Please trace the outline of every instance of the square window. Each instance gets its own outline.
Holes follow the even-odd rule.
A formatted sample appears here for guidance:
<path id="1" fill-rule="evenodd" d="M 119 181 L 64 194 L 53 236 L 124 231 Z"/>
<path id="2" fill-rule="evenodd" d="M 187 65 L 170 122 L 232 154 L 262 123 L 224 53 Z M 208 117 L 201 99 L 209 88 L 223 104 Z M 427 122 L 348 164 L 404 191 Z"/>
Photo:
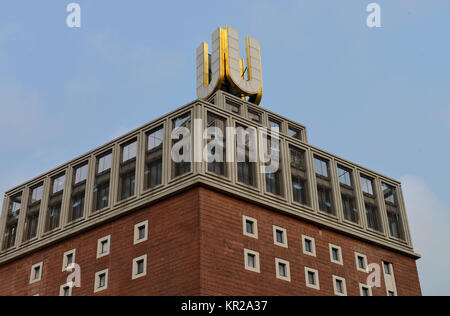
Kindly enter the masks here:
<path id="1" fill-rule="evenodd" d="M 280 227 L 274 226 L 273 225 L 274 244 L 285 248 L 288 248 L 287 233 L 286 229 Z"/>
<path id="2" fill-rule="evenodd" d="M 276 270 L 276 274 L 277 278 L 282 280 L 290 282 L 291 281 L 290 272 L 290 267 L 289 262 L 281 259 L 276 258 L 275 260 Z"/>
<path id="3" fill-rule="evenodd" d="M 346 283 L 345 279 L 337 276 L 333 276 L 334 291 L 335 295 L 342 296 L 347 296 Z"/>
<path id="4" fill-rule="evenodd" d="M 142 222 L 135 225 L 134 234 L 134 243 L 135 245 L 146 241 L 148 240 L 148 220 L 143 222 Z"/>
<path id="5" fill-rule="evenodd" d="M 60 287 L 60 295 L 58 296 L 64 296 L 68 297 L 72 296 L 72 288 L 70 284 L 65 284 Z"/>
<path id="6" fill-rule="evenodd" d="M 306 286 L 313 289 L 320 290 L 319 274 L 317 270 L 311 268 L 305 267 L 305 274 Z"/>
<path id="7" fill-rule="evenodd" d="M 98 240 L 97 251 L 97 259 L 104 257 L 110 254 L 110 250 L 111 236 L 109 235 Z"/>
<path id="8" fill-rule="evenodd" d="M 41 281 L 42 276 L 42 272 L 43 262 L 39 262 L 41 263 L 36 264 L 31 267 L 30 282 L 28 283 L 32 284 Z"/>
<path id="9" fill-rule="evenodd" d="M 245 269 L 250 271 L 260 273 L 260 268 L 259 253 L 251 250 L 245 249 L 244 250 L 244 255 L 245 265 Z"/>
<path id="10" fill-rule="evenodd" d="M 303 235 L 302 234 L 303 252 L 305 254 L 311 256 L 316 257 L 315 240 L 314 238 Z"/>
<path id="11" fill-rule="evenodd" d="M 360 291 L 360 295 L 363 296 L 372 296 L 372 289 L 366 285 L 362 284 L 359 284 Z"/>
<path id="12" fill-rule="evenodd" d="M 258 233 L 257 220 L 253 218 L 247 216 L 243 216 L 243 234 L 246 236 L 258 239 Z"/>
<path id="13" fill-rule="evenodd" d="M 143 256 L 136 258 L 133 260 L 132 277 L 133 280 L 143 277 L 147 275 L 147 255 L 143 255 Z"/>
<path id="14" fill-rule="evenodd" d="M 100 271 L 95 274 L 95 280 L 94 293 L 95 293 L 106 290 L 108 287 L 108 269 L 105 270 L 101 271 Z"/>
<path id="15" fill-rule="evenodd" d="M 355 253 L 355 257 L 357 270 L 362 272 L 367 273 L 368 262 L 367 259 L 366 255 L 364 255 L 359 253 Z"/>
<path id="16" fill-rule="evenodd" d="M 76 262 L 76 249 L 72 249 L 72 250 L 65 252 L 63 256 L 63 261 L 62 272 L 64 272 L 68 271 L 68 268 Z"/>
<path id="17" fill-rule="evenodd" d="M 343 265 L 343 260 L 342 251 L 341 247 L 335 245 L 329 244 L 330 252 L 330 258 L 331 262 L 338 264 Z"/>

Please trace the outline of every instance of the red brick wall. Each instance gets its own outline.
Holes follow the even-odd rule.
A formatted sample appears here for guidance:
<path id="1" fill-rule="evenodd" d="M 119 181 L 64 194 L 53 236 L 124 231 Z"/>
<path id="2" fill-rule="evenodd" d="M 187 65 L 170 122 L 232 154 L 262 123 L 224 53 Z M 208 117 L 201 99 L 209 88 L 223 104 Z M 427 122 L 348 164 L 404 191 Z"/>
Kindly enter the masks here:
<path id="1" fill-rule="evenodd" d="M 198 295 L 200 270 L 199 261 L 199 239 L 198 190 L 192 190 L 142 210 L 55 245 L 12 263 L 0 267 L 0 295 L 52 295 L 59 295 L 60 286 L 64 284 L 69 273 L 62 273 L 63 253 L 76 247 L 76 261 L 81 267 L 81 288 L 74 288 L 72 295 L 93 295 L 95 273 L 109 267 L 108 289 L 96 294 L 101 295 Z M 147 253 L 147 276 L 132 281 L 132 260 Z M 134 246 L 134 225 L 149 219 L 149 241 Z M 103 258 L 96 259 L 97 249 L 97 240 L 111 234 L 111 254 Z M 42 281 L 29 286 L 31 265 L 44 261 Z"/>
<path id="2" fill-rule="evenodd" d="M 63 253 L 76 248 L 76 261 L 81 267 L 82 273 L 81 288 L 73 288 L 73 295 L 93 295 L 95 272 L 109 268 L 108 289 L 96 294 L 103 295 L 280 295 L 333 295 L 332 274 L 346 278 L 348 295 L 359 295 L 358 282 L 365 283 L 366 275 L 356 270 L 354 250 L 367 255 L 369 263 L 379 263 L 383 260 L 393 263 L 397 286 L 399 295 L 421 295 L 416 265 L 414 260 L 326 230 L 321 230 L 315 226 L 203 188 L 199 188 L 183 193 L 57 244 L 11 263 L 0 267 L 0 295 L 59 295 L 60 286 L 66 283 L 67 273 L 62 272 Z M 261 273 L 248 272 L 244 267 L 244 248 L 260 252 Z M 244 236 L 242 230 L 242 214 L 258 219 L 259 240 Z M 133 246 L 134 224 L 149 219 L 149 241 Z M 132 268 L 132 259 L 147 254 L 147 276 L 136 280 L 131 280 Z M 274 257 L 290 261 L 291 283 L 276 278 Z M 321 291 L 316 291 L 305 286 L 304 266 L 319 270 Z M 317 258 L 302 255 L 301 234 L 316 238 Z M 289 249 L 273 245 L 273 224 L 287 229 Z M 111 255 L 96 260 L 97 240 L 111 234 Z M 331 263 L 328 246 L 329 242 L 342 247 L 344 266 Z M 42 281 L 29 286 L 31 265 L 44 261 Z M 373 295 L 386 295 L 383 277 L 382 288 L 373 290 Z"/>
<path id="3" fill-rule="evenodd" d="M 398 295 L 421 295 L 421 292 L 415 260 L 327 230 L 300 221 L 230 197 L 205 189 L 200 189 L 201 252 L 201 295 L 334 295 L 332 275 L 345 278 L 348 295 L 360 295 L 359 283 L 366 284 L 367 274 L 357 271 L 354 251 L 367 255 L 368 263 L 377 263 L 381 265 L 381 261 L 391 262 L 394 267 Z M 245 270 L 244 265 L 244 248 L 259 252 L 261 274 Z M 258 222 L 258 240 L 243 235 L 242 215 L 254 217 Z M 279 258 L 290 262 L 291 282 L 276 279 L 275 258 Z M 319 271 L 320 291 L 305 287 L 305 266 Z M 287 229 L 288 241 L 288 249 L 273 244 L 273 225 Z M 317 258 L 303 254 L 301 234 L 315 238 Z M 344 266 L 330 262 L 329 243 L 342 247 Z M 382 274 L 382 288 L 373 288 L 373 295 L 387 295 Z"/>

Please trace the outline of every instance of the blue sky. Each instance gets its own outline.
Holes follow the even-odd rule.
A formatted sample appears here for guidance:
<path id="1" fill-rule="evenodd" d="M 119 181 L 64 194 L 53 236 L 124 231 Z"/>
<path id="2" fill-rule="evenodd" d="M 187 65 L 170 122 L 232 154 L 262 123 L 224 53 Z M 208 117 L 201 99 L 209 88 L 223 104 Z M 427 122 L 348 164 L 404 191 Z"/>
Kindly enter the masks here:
<path id="1" fill-rule="evenodd" d="M 240 31 L 241 37 L 250 35 L 261 41 L 264 90 L 262 106 L 308 126 L 310 143 L 354 162 L 402 181 L 416 251 L 424 256 L 418 263 L 424 295 L 450 295 L 449 249 L 450 237 L 450 196 L 448 189 L 450 150 L 450 42 L 447 37 L 450 26 L 450 0 L 415 0 L 377 1 L 382 7 L 382 28 L 371 29 L 366 26 L 366 6 L 373 1 L 351 0 L 272 1 L 266 0 L 220 1 L 77 0 L 82 9 L 82 28 L 70 30 L 66 25 L 66 6 L 73 1 L 53 0 L 39 1 L 9 0 L 0 4 L 0 149 L 0 192 L 4 191 L 111 140 L 196 98 L 195 83 L 195 49 L 203 41 L 210 42 L 211 32 L 219 26 L 231 25 Z"/>

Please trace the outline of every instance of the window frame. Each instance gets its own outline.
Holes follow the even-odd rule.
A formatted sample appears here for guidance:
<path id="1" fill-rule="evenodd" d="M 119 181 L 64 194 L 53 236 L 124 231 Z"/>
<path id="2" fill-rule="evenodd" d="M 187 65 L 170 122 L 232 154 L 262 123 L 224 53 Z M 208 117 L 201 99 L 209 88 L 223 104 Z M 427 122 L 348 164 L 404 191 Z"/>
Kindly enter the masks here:
<path id="1" fill-rule="evenodd" d="M 135 280 L 146 276 L 147 274 L 147 254 L 146 254 L 139 257 L 133 259 L 132 272 L 132 280 Z M 144 269 L 142 273 L 139 273 L 138 268 L 138 263 L 139 261 L 143 261 L 143 269 Z"/>
<path id="2" fill-rule="evenodd" d="M 316 290 L 320 290 L 320 286 L 319 271 L 315 269 L 307 267 L 305 267 L 305 283 L 308 288 L 311 288 Z M 315 277 L 316 284 L 310 284 L 309 281 L 309 273 L 314 273 Z"/>
<path id="3" fill-rule="evenodd" d="M 64 291 L 67 287 L 69 290 L 69 297 L 73 296 L 72 295 L 72 291 L 73 287 L 68 283 L 66 284 L 64 284 L 60 286 L 60 291 L 59 295 L 60 297 L 64 297 L 65 295 L 64 296 Z"/>
<path id="4" fill-rule="evenodd" d="M 359 282 L 360 295 L 361 297 L 365 296 L 363 294 L 363 290 L 364 288 L 368 290 L 369 295 L 368 295 L 369 297 L 373 296 L 372 289 L 372 288 L 364 284 L 360 283 Z"/>
<path id="5" fill-rule="evenodd" d="M 281 247 L 288 248 L 288 240 L 287 229 L 274 225 L 273 226 L 273 232 L 274 244 Z M 283 234 L 283 243 L 278 242 L 277 239 L 277 231 L 281 231 Z"/>
<path id="6" fill-rule="evenodd" d="M 107 290 L 108 288 L 109 269 L 104 269 L 104 270 L 96 272 L 95 274 L 94 285 L 94 293 L 96 293 Z M 104 274 L 105 274 L 105 285 L 102 287 L 100 287 L 100 279 L 99 277 Z"/>
<path id="7" fill-rule="evenodd" d="M 337 296 L 347 296 L 347 291 L 346 282 L 345 278 L 340 277 L 335 275 L 332 276 L 333 282 L 334 294 Z M 337 286 L 338 281 L 342 282 L 342 287 L 343 293 L 339 292 Z"/>
<path id="8" fill-rule="evenodd" d="M 317 256 L 316 249 L 315 238 L 304 235 L 302 235 L 302 244 L 303 254 L 310 256 L 315 257 Z M 311 241 L 312 252 L 307 252 L 306 249 L 306 242 L 307 240 Z"/>
<path id="9" fill-rule="evenodd" d="M 42 280 L 43 270 L 43 261 L 40 262 L 35 264 L 31 266 L 31 269 L 29 283 L 30 285 L 41 281 Z M 39 268 L 39 277 L 37 278 L 36 279 L 35 274 L 36 268 Z"/>
<path id="10" fill-rule="evenodd" d="M 95 258 L 99 259 L 107 256 L 110 255 L 111 251 L 111 235 L 109 235 L 98 239 L 97 244 L 97 257 Z M 108 242 L 108 251 L 104 253 L 102 252 L 103 250 L 103 244 L 105 241 Z"/>
<path id="11" fill-rule="evenodd" d="M 65 252 L 63 255 L 63 259 L 62 272 L 66 272 L 68 271 L 67 268 L 69 267 L 68 260 L 68 256 L 71 255 L 73 256 L 73 263 L 71 264 L 75 264 L 76 262 L 76 248 Z"/>
<path id="12" fill-rule="evenodd" d="M 258 221 L 254 218 L 244 215 L 243 216 L 243 235 L 253 238 L 258 239 Z M 253 234 L 247 232 L 247 221 L 249 221 L 253 222 L 253 230 L 254 230 Z"/>
<path id="13" fill-rule="evenodd" d="M 284 260 L 279 258 L 275 258 L 276 277 L 279 279 L 284 281 L 291 282 L 290 264 L 289 261 Z M 279 272 L 280 272 L 279 269 L 280 264 L 284 264 L 286 269 L 286 276 L 281 276 Z"/>
<path id="14" fill-rule="evenodd" d="M 149 234 L 148 227 L 149 222 L 150 221 L 147 220 L 143 221 L 134 225 L 134 245 L 136 245 L 147 241 L 148 239 L 148 232 Z M 139 239 L 139 227 L 140 229 L 143 225 L 145 228 L 145 237 L 141 239 Z"/>
<path id="15" fill-rule="evenodd" d="M 358 271 L 366 273 L 369 271 L 367 271 L 368 267 L 368 260 L 366 255 L 356 252 L 355 253 L 356 267 Z M 359 257 L 363 258 L 365 267 L 365 269 L 360 268 L 359 263 Z"/>
<path id="16" fill-rule="evenodd" d="M 341 265 L 344 265 L 343 258 L 342 248 L 341 247 L 330 243 L 329 245 L 330 257 L 330 261 L 333 263 Z M 333 257 L 333 251 L 334 249 L 338 250 L 339 260 L 335 260 Z"/>
<path id="17" fill-rule="evenodd" d="M 260 273 L 260 257 L 259 252 L 248 249 L 244 249 L 244 265 L 246 270 L 257 273 Z M 255 258 L 255 267 L 252 267 L 248 265 L 248 257 L 249 255 L 253 255 Z"/>

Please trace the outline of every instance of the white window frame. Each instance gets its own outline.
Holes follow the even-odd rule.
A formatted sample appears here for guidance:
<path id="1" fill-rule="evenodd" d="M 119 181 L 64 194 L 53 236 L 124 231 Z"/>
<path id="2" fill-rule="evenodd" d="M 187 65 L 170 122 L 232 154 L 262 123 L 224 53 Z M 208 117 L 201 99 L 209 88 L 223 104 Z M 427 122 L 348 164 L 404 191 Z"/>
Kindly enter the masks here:
<path id="1" fill-rule="evenodd" d="M 291 282 L 290 265 L 288 261 L 282 259 L 276 258 L 275 257 L 275 262 L 276 274 L 277 278 L 288 282 Z M 281 276 L 279 272 L 279 266 L 280 264 L 284 264 L 286 268 L 286 276 Z"/>
<path id="2" fill-rule="evenodd" d="M 135 225 L 134 228 L 134 245 L 136 245 L 144 242 L 148 240 L 148 220 L 146 220 Z M 143 239 L 139 239 L 139 228 L 143 226 L 145 226 L 145 236 Z"/>
<path id="3" fill-rule="evenodd" d="M 60 291 L 59 296 L 64 296 L 64 288 L 68 287 L 69 289 L 69 296 L 72 296 L 72 287 L 69 283 L 67 284 L 61 285 L 60 287 Z"/>
<path id="4" fill-rule="evenodd" d="M 109 235 L 102 238 L 98 239 L 97 248 L 97 259 L 99 259 L 109 255 L 111 251 L 111 235 Z M 108 243 L 108 251 L 104 253 L 102 253 L 103 248 L 102 246 L 105 241 Z"/>
<path id="5" fill-rule="evenodd" d="M 364 284 L 360 283 L 359 282 L 360 296 L 363 296 L 363 290 L 364 288 L 368 289 L 369 296 L 373 296 L 372 292 L 372 288 Z"/>
<path id="6" fill-rule="evenodd" d="M 135 280 L 146 276 L 147 274 L 147 255 L 144 255 L 133 259 L 132 274 L 132 280 Z M 143 272 L 140 274 L 138 274 L 138 264 L 137 266 L 138 261 L 140 261 L 143 260 L 143 264 L 144 268 Z"/>
<path id="7" fill-rule="evenodd" d="M 258 225 L 257 220 L 251 217 L 243 215 L 243 234 L 246 236 L 253 238 L 258 239 Z M 253 222 L 254 233 L 252 234 L 247 232 L 246 225 L 247 220 Z"/>
<path id="8" fill-rule="evenodd" d="M 333 282 L 334 294 L 338 296 L 347 296 L 346 280 L 344 278 L 334 275 L 332 276 Z M 337 281 L 342 281 L 343 293 L 338 292 L 337 285 Z"/>
<path id="9" fill-rule="evenodd" d="M 356 267 L 358 271 L 366 273 L 369 271 L 367 271 L 368 267 L 368 260 L 366 255 L 356 252 L 355 253 Z M 365 267 L 364 269 L 361 269 L 359 265 L 359 257 L 363 258 Z"/>
<path id="10" fill-rule="evenodd" d="M 258 273 L 260 273 L 260 259 L 259 252 L 247 249 L 244 249 L 244 260 L 245 268 L 246 270 Z M 254 255 L 255 257 L 255 267 L 250 267 L 248 264 L 248 255 Z"/>
<path id="11" fill-rule="evenodd" d="M 316 250 L 315 239 L 311 237 L 304 235 L 302 235 L 302 242 L 303 254 L 314 257 L 316 257 Z M 311 241 L 312 252 L 307 252 L 306 249 L 306 242 L 307 240 Z"/>
<path id="12" fill-rule="evenodd" d="M 29 284 L 33 284 L 41 281 L 42 280 L 43 270 L 43 262 L 39 262 L 39 263 L 32 265 L 30 275 L 30 279 Z M 40 273 L 39 274 L 39 278 L 34 278 L 35 274 L 35 269 L 38 268 L 39 268 Z"/>
<path id="13" fill-rule="evenodd" d="M 287 230 L 284 228 L 274 225 L 273 226 L 273 232 L 274 244 L 281 247 L 288 248 L 288 239 Z M 282 231 L 283 235 L 284 243 L 280 243 L 277 241 L 276 234 L 277 230 Z"/>
<path id="14" fill-rule="evenodd" d="M 339 246 L 333 244 L 329 244 L 330 258 L 331 262 L 336 264 L 343 265 L 343 257 L 342 248 Z M 337 249 L 338 250 L 339 260 L 335 260 L 333 257 L 333 249 Z"/>
<path id="15" fill-rule="evenodd" d="M 63 261 L 62 268 L 62 272 L 67 272 L 67 269 L 69 265 L 68 262 L 68 256 L 71 255 L 73 256 L 73 263 L 71 264 L 75 264 L 76 262 L 76 249 L 71 249 L 73 250 L 68 251 L 63 254 Z"/>
<path id="16" fill-rule="evenodd" d="M 109 269 L 104 269 L 106 270 L 99 271 L 95 273 L 94 288 L 94 293 L 97 293 L 108 289 L 108 283 L 109 273 Z M 100 280 L 99 276 L 103 274 L 105 274 L 105 286 L 100 288 Z"/>
<path id="17" fill-rule="evenodd" d="M 318 270 L 307 267 L 305 267 L 305 282 L 307 287 L 317 290 L 320 290 L 320 283 L 319 274 Z M 310 285 L 308 276 L 309 272 L 311 272 L 315 274 L 316 284 L 311 284 Z"/>

